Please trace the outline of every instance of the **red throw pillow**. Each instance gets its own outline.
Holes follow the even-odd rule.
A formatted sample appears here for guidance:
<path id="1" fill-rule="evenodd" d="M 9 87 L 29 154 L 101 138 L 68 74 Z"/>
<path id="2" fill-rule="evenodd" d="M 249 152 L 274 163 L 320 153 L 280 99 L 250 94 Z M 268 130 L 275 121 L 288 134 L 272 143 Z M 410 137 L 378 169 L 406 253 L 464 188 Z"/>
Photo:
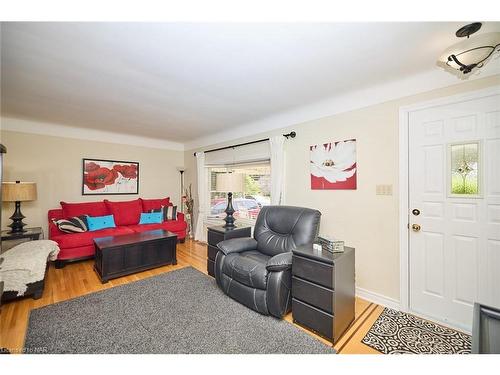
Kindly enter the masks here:
<path id="1" fill-rule="evenodd" d="M 109 215 L 109 211 L 105 203 L 101 201 L 102 202 L 96 202 L 74 203 L 60 202 L 63 212 L 63 217 L 67 218 L 84 215 L 95 216 L 102 216 Z"/>
<path id="2" fill-rule="evenodd" d="M 167 198 L 161 199 L 141 199 L 142 203 L 142 212 L 150 212 L 155 209 L 159 209 L 163 206 L 167 206 L 170 205 L 170 199 L 168 196 Z"/>
<path id="3" fill-rule="evenodd" d="M 118 226 L 135 225 L 139 223 L 142 210 L 142 205 L 140 199 L 135 199 L 137 200 L 118 202 L 112 202 L 104 199 L 104 201 L 108 208 L 110 212 L 114 217 L 115 224 Z"/>

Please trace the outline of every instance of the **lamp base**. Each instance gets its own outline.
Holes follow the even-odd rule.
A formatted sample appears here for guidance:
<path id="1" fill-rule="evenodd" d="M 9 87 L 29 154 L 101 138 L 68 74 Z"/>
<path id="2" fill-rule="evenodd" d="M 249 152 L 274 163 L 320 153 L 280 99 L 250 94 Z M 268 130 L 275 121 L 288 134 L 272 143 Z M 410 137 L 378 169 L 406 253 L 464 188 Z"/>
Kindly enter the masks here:
<path id="1" fill-rule="evenodd" d="M 16 200 L 15 205 L 15 210 L 13 214 L 10 218 L 12 221 L 12 223 L 8 225 L 11 229 L 11 231 L 7 232 L 10 234 L 23 233 L 27 231 L 23 227 L 27 225 L 22 221 L 25 217 L 21 212 L 20 208 L 21 202 Z"/>
<path id="2" fill-rule="evenodd" d="M 228 194 L 228 204 L 225 211 L 226 215 L 225 219 L 224 220 L 226 224 L 222 227 L 231 229 L 236 227 L 234 223 L 235 221 L 233 215 L 235 211 L 232 204 L 232 195 L 233 195 L 230 191 Z"/>

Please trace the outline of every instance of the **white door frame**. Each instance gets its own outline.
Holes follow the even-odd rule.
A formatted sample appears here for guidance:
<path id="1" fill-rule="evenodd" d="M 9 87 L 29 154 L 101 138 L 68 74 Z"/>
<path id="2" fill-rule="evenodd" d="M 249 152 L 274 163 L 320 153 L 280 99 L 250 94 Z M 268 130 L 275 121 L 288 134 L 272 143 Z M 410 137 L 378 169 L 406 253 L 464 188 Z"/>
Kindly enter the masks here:
<path id="1" fill-rule="evenodd" d="M 500 94 L 500 85 L 496 85 L 491 87 L 479 90 L 456 95 L 449 96 L 405 106 L 400 107 L 399 112 L 399 193 L 400 203 L 399 218 L 400 272 L 400 309 L 405 312 L 410 312 L 409 290 L 410 286 L 409 277 L 409 208 L 409 185 L 408 181 L 409 177 L 409 117 L 410 113 L 415 111 L 444 105 L 460 103 L 465 101 L 487 97 Z"/>

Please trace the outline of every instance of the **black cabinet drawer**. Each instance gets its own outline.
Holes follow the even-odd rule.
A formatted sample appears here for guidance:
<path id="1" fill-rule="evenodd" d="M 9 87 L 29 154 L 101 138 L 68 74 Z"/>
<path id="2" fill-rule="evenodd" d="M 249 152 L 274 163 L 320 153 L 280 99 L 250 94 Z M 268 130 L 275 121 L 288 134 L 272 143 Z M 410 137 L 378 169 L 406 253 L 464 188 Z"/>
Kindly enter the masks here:
<path id="1" fill-rule="evenodd" d="M 330 289 L 334 289 L 334 267 L 331 265 L 310 259 L 299 256 L 294 255 L 292 263 L 292 274 L 301 278 L 321 285 Z"/>
<path id="2" fill-rule="evenodd" d="M 208 237 L 207 235 L 208 240 L 208 244 L 211 245 L 215 246 L 220 242 L 224 240 L 224 235 L 221 233 L 216 232 L 214 231 L 208 230 Z"/>
<path id="3" fill-rule="evenodd" d="M 219 250 L 216 246 L 208 245 L 208 259 L 215 261 L 216 255 Z"/>
<path id="4" fill-rule="evenodd" d="M 334 292 L 330 289 L 321 286 L 293 276 L 292 281 L 292 297 L 298 299 L 331 314 L 334 312 Z"/>
<path id="5" fill-rule="evenodd" d="M 207 261 L 207 271 L 210 276 L 215 277 L 215 262 L 209 259 Z"/>
<path id="6" fill-rule="evenodd" d="M 294 322 L 304 326 L 312 330 L 322 336 L 332 341 L 334 337 L 334 317 L 331 315 L 319 309 L 293 298 L 292 301 L 292 313 Z"/>
<path id="7" fill-rule="evenodd" d="M 225 240 L 231 239 L 234 238 L 238 238 L 251 237 L 251 227 L 246 227 L 242 228 L 238 228 L 229 232 L 225 234 Z"/>

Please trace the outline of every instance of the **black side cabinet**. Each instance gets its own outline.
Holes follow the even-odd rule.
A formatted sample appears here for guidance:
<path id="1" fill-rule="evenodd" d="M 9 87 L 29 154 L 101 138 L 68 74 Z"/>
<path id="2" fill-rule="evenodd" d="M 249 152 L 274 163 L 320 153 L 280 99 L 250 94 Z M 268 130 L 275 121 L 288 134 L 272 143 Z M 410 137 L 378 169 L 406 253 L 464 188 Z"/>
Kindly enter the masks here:
<path id="1" fill-rule="evenodd" d="M 5 230 L 1 231 L 1 239 L 0 243 L 5 242 L 0 249 L 0 253 L 6 251 L 15 246 L 23 242 L 43 239 L 43 232 L 41 227 L 34 227 L 32 228 L 25 228 L 25 232 L 15 233 L 9 233 L 9 230 Z"/>
<path id="2" fill-rule="evenodd" d="M 208 233 L 207 237 L 208 243 L 208 248 L 207 271 L 210 276 L 215 277 L 214 268 L 215 270 L 215 258 L 218 251 L 217 244 L 220 242 L 228 239 L 244 237 L 251 237 L 251 227 L 236 227 L 231 229 L 220 226 L 213 226 L 208 228 Z"/>
<path id="3" fill-rule="evenodd" d="M 319 251 L 312 249 L 300 249 L 293 252 L 292 273 L 292 313 L 294 322 L 311 330 L 323 337 L 335 343 L 347 329 L 354 319 L 355 315 L 355 252 L 353 248 L 346 247 L 344 253 L 331 253 L 325 250 Z"/>

